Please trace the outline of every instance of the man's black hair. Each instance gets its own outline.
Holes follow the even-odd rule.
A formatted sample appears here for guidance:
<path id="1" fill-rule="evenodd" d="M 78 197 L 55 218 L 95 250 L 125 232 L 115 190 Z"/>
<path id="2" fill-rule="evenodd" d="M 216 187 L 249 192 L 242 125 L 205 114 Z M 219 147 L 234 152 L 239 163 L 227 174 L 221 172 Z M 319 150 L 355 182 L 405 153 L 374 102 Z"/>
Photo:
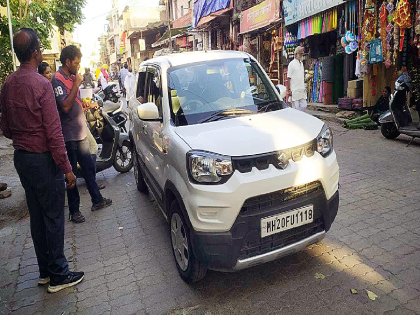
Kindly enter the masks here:
<path id="1" fill-rule="evenodd" d="M 48 66 L 49 67 L 51 66 L 46 62 L 41 62 L 39 66 L 38 67 L 38 73 L 42 75 L 43 75 L 43 74 Z"/>
<path id="2" fill-rule="evenodd" d="M 21 28 L 16 34 L 13 39 L 14 50 L 18 59 L 20 63 L 24 63 L 30 61 L 32 57 L 32 55 L 36 50 L 40 50 L 39 39 L 37 32 L 32 29 L 28 28 Z"/>
<path id="3" fill-rule="evenodd" d="M 71 62 L 72 61 L 77 57 L 81 58 L 82 56 L 81 52 L 79 48 L 73 45 L 69 45 L 62 50 L 60 57 L 60 61 L 62 65 L 66 65 L 66 61 L 68 58 Z"/>
<path id="4" fill-rule="evenodd" d="M 124 68 L 127 69 L 128 69 L 128 67 L 127 63 L 124 63 Z"/>
<path id="5" fill-rule="evenodd" d="M 385 88 L 388 92 L 388 94 L 391 94 L 391 87 L 389 86 L 385 86 Z"/>

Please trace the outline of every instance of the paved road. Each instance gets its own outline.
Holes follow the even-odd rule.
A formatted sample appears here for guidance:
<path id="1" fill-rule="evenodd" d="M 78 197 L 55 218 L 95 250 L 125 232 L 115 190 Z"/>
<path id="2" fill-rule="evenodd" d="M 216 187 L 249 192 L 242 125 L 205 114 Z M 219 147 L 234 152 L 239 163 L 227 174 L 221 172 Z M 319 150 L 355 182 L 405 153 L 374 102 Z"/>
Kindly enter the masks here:
<path id="1" fill-rule="evenodd" d="M 87 191 L 81 182 L 83 212 L 87 220 L 82 225 L 66 224 L 65 250 L 72 268 L 86 271 L 86 280 L 75 288 L 65 290 L 56 294 L 48 294 L 45 287 L 36 286 L 37 266 L 27 218 L 0 231 L 0 314 L 133 314 L 313 314 L 420 314 L 420 141 L 415 141 L 409 148 L 407 139 L 385 140 L 378 131 L 347 131 L 335 125 L 335 145 L 341 169 L 341 205 L 336 221 L 324 241 L 301 253 L 238 273 L 227 273 L 210 272 L 202 282 L 192 285 L 185 284 L 178 276 L 171 251 L 167 224 L 152 199 L 137 192 L 134 183 L 133 173 L 119 174 L 112 170 L 101 173 L 100 178 L 108 183 L 103 195 L 113 198 L 113 206 L 99 212 L 91 213 Z M 375 301 L 369 300 L 366 290 L 374 292 L 378 297 Z M 316 279 L 316 273 L 324 275 L 325 279 Z M 358 294 L 351 294 L 350 289 L 356 289 Z"/>

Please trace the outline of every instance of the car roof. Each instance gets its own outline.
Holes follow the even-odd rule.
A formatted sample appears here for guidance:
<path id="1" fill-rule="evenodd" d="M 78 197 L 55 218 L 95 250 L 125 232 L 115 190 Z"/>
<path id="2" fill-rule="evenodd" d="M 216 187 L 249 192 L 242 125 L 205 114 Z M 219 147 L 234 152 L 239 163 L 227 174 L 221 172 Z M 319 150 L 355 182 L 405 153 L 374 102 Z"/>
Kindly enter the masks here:
<path id="1" fill-rule="evenodd" d="M 202 51 L 190 52 L 174 53 L 163 56 L 160 56 L 146 61 L 141 64 L 143 66 L 148 64 L 163 63 L 169 63 L 170 67 L 174 67 L 188 64 L 207 61 L 227 59 L 247 58 L 251 57 L 247 53 L 235 51 L 222 51 L 213 50 L 209 51 Z"/>

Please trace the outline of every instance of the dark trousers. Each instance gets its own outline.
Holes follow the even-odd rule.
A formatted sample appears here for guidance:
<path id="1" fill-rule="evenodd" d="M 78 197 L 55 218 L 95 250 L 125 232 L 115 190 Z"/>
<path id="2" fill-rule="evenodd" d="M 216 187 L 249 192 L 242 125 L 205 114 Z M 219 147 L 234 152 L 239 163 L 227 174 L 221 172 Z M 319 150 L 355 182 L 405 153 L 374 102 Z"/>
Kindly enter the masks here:
<path id="1" fill-rule="evenodd" d="M 65 222 L 64 218 L 65 186 L 64 176 L 55 163 L 50 153 L 44 153 L 40 154 L 17 150 L 14 154 L 14 164 L 25 192 L 28 207 L 30 215 L 30 221 L 31 233 L 38 262 L 39 269 L 41 277 L 45 277 L 50 276 L 52 281 L 58 282 L 69 273 L 67 260 L 64 254 L 64 234 Z"/>
<path id="2" fill-rule="evenodd" d="M 80 165 L 86 184 L 88 190 L 93 204 L 100 203 L 103 199 L 96 182 L 96 168 L 91 155 L 89 151 L 89 142 L 86 137 L 83 141 L 72 141 L 66 142 L 66 147 L 69 160 L 73 170 L 73 173 L 77 174 L 77 162 Z M 75 212 L 79 211 L 80 201 L 80 196 L 77 187 L 73 189 L 67 191 L 69 210 L 70 214 L 74 214 Z"/>

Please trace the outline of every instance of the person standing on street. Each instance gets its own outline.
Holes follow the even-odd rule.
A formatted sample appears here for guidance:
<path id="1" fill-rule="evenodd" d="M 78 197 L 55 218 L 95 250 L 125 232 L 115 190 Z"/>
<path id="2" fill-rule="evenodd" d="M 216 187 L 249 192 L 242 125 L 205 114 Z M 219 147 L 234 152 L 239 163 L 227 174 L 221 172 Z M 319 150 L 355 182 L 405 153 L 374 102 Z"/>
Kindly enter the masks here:
<path id="1" fill-rule="evenodd" d="M 112 204 L 112 200 L 104 198 L 99 191 L 99 188 L 96 181 L 96 175 L 95 166 L 90 153 L 87 132 L 86 119 L 82 109 L 82 103 L 80 97 L 79 87 L 84 79 L 78 72 L 82 55 L 79 49 L 75 45 L 71 45 L 64 48 L 61 53 L 60 60 L 62 65 L 53 77 L 52 84 L 54 89 L 56 102 L 60 116 L 61 123 L 68 156 L 74 173 L 76 173 L 78 162 L 82 170 L 86 185 L 93 203 L 91 210 L 96 211 Z M 71 221 L 75 223 L 81 223 L 85 221 L 85 217 L 80 213 L 80 196 L 77 187 L 68 191 L 69 216 Z"/>
<path id="2" fill-rule="evenodd" d="M 126 93 L 126 88 L 124 82 L 125 84 L 125 79 L 128 74 L 128 67 L 127 63 L 124 63 L 123 67 L 120 71 L 120 76 L 119 74 L 120 80 L 121 88 L 124 92 L 124 97 Z"/>
<path id="3" fill-rule="evenodd" d="M 136 76 L 132 73 L 132 69 L 130 68 L 126 77 L 125 78 L 124 82 L 124 86 L 126 90 L 126 96 L 127 106 L 128 106 L 130 99 L 134 98 L 135 96 L 135 92 Z"/>
<path id="4" fill-rule="evenodd" d="M 298 46 L 295 50 L 295 59 L 289 63 L 287 75 L 289 79 L 287 86 L 287 95 L 286 100 L 288 101 L 291 95 L 292 107 L 298 110 L 304 111 L 307 106 L 307 96 L 304 79 L 305 75 L 303 61 L 304 48 L 302 46 Z"/>
<path id="5" fill-rule="evenodd" d="M 103 91 L 108 85 L 108 75 L 106 71 L 106 70 L 108 67 L 108 66 L 104 64 L 99 71 L 97 75 L 98 83 L 98 87 L 100 86 L 102 89 Z"/>
<path id="6" fill-rule="evenodd" d="M 38 67 L 38 73 L 45 77 L 51 82 L 53 74 L 52 70 L 50 66 L 47 62 L 41 62 L 41 63 Z"/>
<path id="7" fill-rule="evenodd" d="M 48 292 L 54 293 L 77 284 L 84 279 L 84 272 L 71 272 L 68 268 L 68 262 L 64 254 L 64 231 L 65 225 L 64 214 L 65 192 L 65 179 L 69 191 L 73 190 L 76 184 L 76 179 L 72 171 L 67 155 L 58 113 L 51 84 L 47 79 L 37 73 L 37 68 L 42 60 L 42 55 L 38 35 L 33 29 L 23 28 L 18 31 L 13 40 L 15 52 L 21 64 L 19 69 L 8 77 L 1 91 L 0 104 L 2 111 L 1 128 L 5 136 L 13 140 L 14 151 L 14 164 L 25 192 L 30 218 L 31 233 L 37 258 L 40 275 L 37 283 L 41 285 L 49 283 Z"/>
<path id="8" fill-rule="evenodd" d="M 89 68 L 87 68 L 86 67 L 85 72 L 83 75 L 83 83 L 86 89 L 87 88 L 95 88 L 92 75 Z"/>

